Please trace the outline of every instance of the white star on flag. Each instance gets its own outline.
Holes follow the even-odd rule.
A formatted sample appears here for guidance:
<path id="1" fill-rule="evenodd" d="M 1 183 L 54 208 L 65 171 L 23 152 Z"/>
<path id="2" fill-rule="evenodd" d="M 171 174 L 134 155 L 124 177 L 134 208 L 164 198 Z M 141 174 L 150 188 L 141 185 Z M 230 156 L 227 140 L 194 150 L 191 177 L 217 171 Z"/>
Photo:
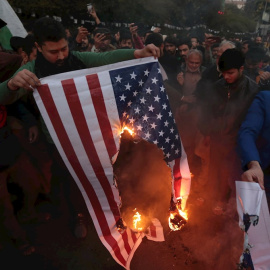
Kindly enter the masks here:
<path id="1" fill-rule="evenodd" d="M 131 74 L 130 73 L 131 79 L 136 79 L 136 75 L 137 76 L 134 72 Z"/>
<path id="2" fill-rule="evenodd" d="M 151 90 L 152 91 L 149 86 L 146 90 L 146 93 L 151 94 Z"/>
<path id="3" fill-rule="evenodd" d="M 116 78 L 115 76 L 116 82 L 120 82 L 120 84 L 122 79 L 119 74 Z"/>
<path id="4" fill-rule="evenodd" d="M 147 76 L 148 76 L 150 72 L 148 70 L 148 69 L 144 71 L 144 75 Z"/>

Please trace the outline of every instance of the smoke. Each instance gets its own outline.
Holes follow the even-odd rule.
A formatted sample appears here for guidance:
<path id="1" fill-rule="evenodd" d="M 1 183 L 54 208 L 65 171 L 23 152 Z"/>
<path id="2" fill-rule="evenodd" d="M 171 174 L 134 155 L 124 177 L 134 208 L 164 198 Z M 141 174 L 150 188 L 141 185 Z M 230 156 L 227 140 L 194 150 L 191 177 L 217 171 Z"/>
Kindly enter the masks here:
<path id="1" fill-rule="evenodd" d="M 218 216 L 213 214 L 212 209 L 214 203 L 210 200 L 201 205 L 196 205 L 196 200 L 189 204 L 189 212 L 190 218 L 187 227 L 182 234 L 182 239 L 188 249 L 192 251 L 193 258 L 201 262 L 205 265 L 205 269 L 216 269 L 220 270 L 237 269 L 237 264 L 243 251 L 244 232 L 239 229 L 237 212 L 235 208 L 236 204 L 235 199 L 231 198 L 227 205 L 227 211 L 222 215 Z"/>
<path id="2" fill-rule="evenodd" d="M 144 224 L 144 228 L 147 228 L 152 218 L 158 218 L 161 222 L 167 220 L 171 196 L 171 170 L 163 159 L 163 152 L 154 145 L 142 140 L 136 143 L 130 137 L 127 131 L 125 131 L 122 136 L 119 153 L 116 161 L 114 164 L 114 173 L 116 177 L 122 204 L 120 211 L 125 222 L 132 228 L 132 219 L 135 207 L 139 213 L 143 216 Z"/>
<path id="3" fill-rule="evenodd" d="M 199 187 L 195 184 L 197 180 L 196 175 L 194 176 L 190 196 L 187 202 L 187 208 L 189 217 L 188 222 L 181 231 L 169 233 L 168 221 L 172 187 L 171 178 L 171 171 L 163 159 L 162 151 L 154 145 L 142 140 L 136 143 L 126 131 L 122 137 L 118 157 L 114 165 L 114 172 L 117 179 L 117 183 L 122 203 L 120 211 L 124 221 L 128 226 L 132 228 L 132 218 L 135 213 L 133 210 L 136 208 L 144 220 L 143 226 L 145 230 L 153 217 L 158 218 L 163 226 L 168 247 L 175 246 L 175 249 L 182 253 L 182 257 L 186 256 L 186 263 L 183 259 L 183 264 L 189 269 L 200 266 L 199 270 L 210 269 L 226 270 L 229 269 L 236 269 L 242 252 L 244 238 L 244 234 L 239 227 L 235 200 L 232 196 L 227 204 L 226 212 L 222 215 L 218 216 L 213 213 L 212 209 L 215 204 L 211 195 L 214 190 L 205 183 Z M 203 195 L 204 203 L 200 203 L 198 198 Z M 192 265 L 195 261 L 197 265 Z"/>

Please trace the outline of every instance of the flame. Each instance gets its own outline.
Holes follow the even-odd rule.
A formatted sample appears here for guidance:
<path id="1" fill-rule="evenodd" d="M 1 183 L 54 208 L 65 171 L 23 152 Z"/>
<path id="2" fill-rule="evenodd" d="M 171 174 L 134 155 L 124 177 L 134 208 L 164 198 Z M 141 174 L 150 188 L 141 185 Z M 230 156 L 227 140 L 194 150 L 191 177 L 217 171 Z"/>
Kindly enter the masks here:
<path id="1" fill-rule="evenodd" d="M 173 209 L 171 209 L 170 214 L 168 221 L 170 229 L 174 231 L 181 230 L 182 227 L 186 224 L 188 219 L 188 215 L 187 211 L 182 211 L 181 208 L 181 199 L 180 199 L 177 204 L 174 205 Z"/>
<path id="2" fill-rule="evenodd" d="M 138 231 L 142 231 L 143 227 L 142 229 L 141 225 L 142 227 L 141 223 L 142 219 L 141 221 L 141 216 L 137 210 L 136 212 L 137 209 L 136 208 L 132 211 L 136 211 L 135 215 L 134 213 L 133 220 L 133 225 L 134 229 Z"/>
<path id="3" fill-rule="evenodd" d="M 194 175 L 191 171 L 190 174 L 191 178 L 195 177 L 194 176 Z"/>
<path id="4" fill-rule="evenodd" d="M 120 133 L 120 136 L 126 129 L 130 134 L 131 135 L 135 134 L 134 133 L 134 131 L 126 126 L 124 127 L 123 127 Z"/>

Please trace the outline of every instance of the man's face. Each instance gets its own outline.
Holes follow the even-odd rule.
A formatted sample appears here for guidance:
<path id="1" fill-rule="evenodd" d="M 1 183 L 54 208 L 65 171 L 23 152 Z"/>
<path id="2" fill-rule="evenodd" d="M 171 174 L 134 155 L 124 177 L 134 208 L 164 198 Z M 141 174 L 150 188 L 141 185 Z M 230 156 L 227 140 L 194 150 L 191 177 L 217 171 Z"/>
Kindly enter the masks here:
<path id="1" fill-rule="evenodd" d="M 176 46 L 174 44 L 170 43 L 167 43 L 166 41 L 165 46 L 165 51 L 170 54 L 173 55 L 175 54 L 176 50 Z"/>
<path id="2" fill-rule="evenodd" d="M 243 71 L 243 67 L 239 68 L 241 69 L 235 69 L 237 68 L 230 69 L 222 72 L 222 74 L 227 83 L 230 84 L 235 83 L 242 75 Z"/>
<path id="3" fill-rule="evenodd" d="M 262 38 L 261 37 L 256 37 L 255 42 L 256 43 L 258 44 L 262 43 Z"/>
<path id="4" fill-rule="evenodd" d="M 111 42 L 110 34 L 102 33 L 97 33 L 94 37 L 94 43 L 95 47 L 101 51 L 106 51 L 108 48 Z"/>
<path id="5" fill-rule="evenodd" d="M 66 58 L 67 58 L 69 53 L 69 49 L 67 40 L 63 38 L 63 39 L 60 40 L 56 42 L 49 41 L 45 41 L 40 47 L 38 44 L 36 44 L 39 51 L 40 52 L 42 53 L 45 59 L 49 62 L 58 66 L 63 66 Z"/>
<path id="6" fill-rule="evenodd" d="M 121 48 L 126 47 L 127 49 L 127 47 L 131 49 L 133 48 L 132 40 L 130 39 L 126 39 L 128 40 L 123 40 L 120 42 L 120 46 Z"/>
<path id="7" fill-rule="evenodd" d="M 178 48 L 180 56 L 184 58 L 185 60 L 186 58 L 186 57 L 189 51 L 189 49 L 188 45 L 184 44 L 182 46 L 181 44 Z"/>
<path id="8" fill-rule="evenodd" d="M 87 48 L 89 44 L 88 38 L 85 36 L 82 38 L 81 47 L 83 48 Z"/>
<path id="9" fill-rule="evenodd" d="M 212 49 L 212 56 L 215 60 L 217 57 L 219 48 L 217 47 L 216 47 Z"/>
<path id="10" fill-rule="evenodd" d="M 197 38 L 191 38 L 191 40 L 192 48 L 196 48 L 198 45 L 198 43 Z"/>
<path id="11" fill-rule="evenodd" d="M 187 58 L 186 62 L 188 70 L 192 72 L 198 71 L 201 64 L 201 59 L 199 55 L 197 54 L 192 54 Z"/>
<path id="12" fill-rule="evenodd" d="M 241 48 L 242 53 L 245 54 L 247 53 L 249 48 L 248 49 L 248 44 L 243 44 Z"/>
<path id="13" fill-rule="evenodd" d="M 248 59 L 246 59 L 245 62 L 245 68 L 251 71 L 253 70 L 256 71 L 259 67 L 260 65 L 260 61 L 256 62 L 252 61 Z"/>

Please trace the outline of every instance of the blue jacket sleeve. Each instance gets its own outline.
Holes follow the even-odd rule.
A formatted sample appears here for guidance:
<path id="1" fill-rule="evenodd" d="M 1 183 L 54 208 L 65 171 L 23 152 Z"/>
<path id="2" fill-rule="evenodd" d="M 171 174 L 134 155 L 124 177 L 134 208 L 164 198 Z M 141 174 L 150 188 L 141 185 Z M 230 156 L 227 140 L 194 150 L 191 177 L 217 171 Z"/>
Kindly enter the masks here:
<path id="1" fill-rule="evenodd" d="M 256 143 L 258 138 L 262 131 L 264 125 L 265 117 L 265 102 L 264 93 L 260 92 L 255 98 L 249 109 L 245 119 L 242 124 L 239 131 L 238 136 L 238 147 L 243 169 L 246 170 L 247 168 L 247 164 L 251 161 L 257 161 L 261 163 L 260 155 Z"/>

